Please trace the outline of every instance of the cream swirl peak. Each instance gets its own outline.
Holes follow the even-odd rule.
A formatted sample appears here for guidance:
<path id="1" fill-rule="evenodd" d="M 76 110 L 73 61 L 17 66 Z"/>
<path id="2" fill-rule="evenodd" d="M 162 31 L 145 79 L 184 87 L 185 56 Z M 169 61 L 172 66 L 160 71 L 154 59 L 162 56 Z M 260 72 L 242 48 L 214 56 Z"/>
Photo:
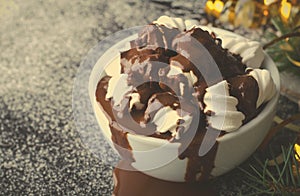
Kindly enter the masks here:
<path id="1" fill-rule="evenodd" d="M 184 21 L 182 18 L 178 18 L 165 16 L 162 16 L 157 19 L 157 20 L 153 22 L 154 24 L 163 25 L 169 28 L 176 28 L 180 30 L 181 31 L 185 31 L 186 29 L 185 19 Z"/>
<path id="2" fill-rule="evenodd" d="M 234 97 L 229 95 L 229 86 L 226 80 L 218 83 L 214 85 L 207 88 L 204 97 L 204 102 L 206 105 L 204 112 L 209 115 L 207 116 L 208 124 L 214 128 L 214 129 L 223 130 L 227 132 L 233 131 L 239 128 L 242 124 L 242 121 L 246 118 L 242 112 L 238 111 L 236 107 L 239 101 Z"/>
<path id="3" fill-rule="evenodd" d="M 182 18 L 178 18 L 166 16 L 162 16 L 157 19 L 157 20 L 153 22 L 154 24 L 163 25 L 169 28 L 176 28 L 183 32 L 184 31 L 189 30 L 194 27 L 200 24 L 199 23 L 197 20 L 188 19 L 190 20 L 183 20 Z"/>
<path id="4" fill-rule="evenodd" d="M 263 104 L 264 102 L 268 101 L 273 97 L 276 92 L 276 87 L 272 78 L 269 71 L 262 69 L 252 69 L 254 70 L 249 69 L 249 75 L 250 75 L 257 81 L 259 88 L 259 93 L 256 105 L 257 108 Z"/>
<path id="5" fill-rule="evenodd" d="M 260 43 L 256 41 L 251 41 L 245 38 L 233 38 L 229 36 L 220 36 L 222 40 L 222 47 L 227 48 L 231 53 L 239 55 L 242 57 L 242 62 L 248 66 L 246 67 L 255 68 L 259 68 L 261 65 L 263 61 L 265 56 L 263 50 L 263 49 Z"/>
<path id="6" fill-rule="evenodd" d="M 118 75 L 114 75 L 109 81 L 106 97 L 106 99 L 108 99 L 112 98 L 114 102 L 114 106 L 117 106 L 121 104 L 121 102 L 127 93 L 131 91 L 132 90 L 132 86 L 129 86 L 127 82 L 128 75 L 126 74 L 116 74 Z"/>

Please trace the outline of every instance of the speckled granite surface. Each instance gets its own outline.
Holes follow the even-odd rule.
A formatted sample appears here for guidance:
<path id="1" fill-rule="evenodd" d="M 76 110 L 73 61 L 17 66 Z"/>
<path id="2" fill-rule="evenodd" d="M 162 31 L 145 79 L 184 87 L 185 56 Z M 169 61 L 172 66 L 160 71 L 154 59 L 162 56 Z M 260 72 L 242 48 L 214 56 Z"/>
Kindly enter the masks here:
<path id="1" fill-rule="evenodd" d="M 60 1 L 50 0 L 43 1 L 29 0 L 0 0 L 0 195 L 110 195 L 113 187 L 112 176 L 112 167 L 105 164 L 82 143 L 81 136 L 76 128 L 72 112 L 72 90 L 77 71 L 81 61 L 92 47 L 108 35 L 124 28 L 145 24 L 163 14 L 181 16 L 188 18 L 198 18 L 201 11 L 201 1 L 179 1 L 173 2 L 166 0 L 162 3 L 133 0 L 98 0 L 82 1 L 76 0 L 70 1 L 64 0 Z M 242 183 L 245 178 L 240 171 L 235 170 L 216 180 L 216 188 L 221 195 L 235 195 L 248 192 L 247 186 Z M 295 108 L 294 106 L 286 106 L 282 109 L 288 111 Z"/>

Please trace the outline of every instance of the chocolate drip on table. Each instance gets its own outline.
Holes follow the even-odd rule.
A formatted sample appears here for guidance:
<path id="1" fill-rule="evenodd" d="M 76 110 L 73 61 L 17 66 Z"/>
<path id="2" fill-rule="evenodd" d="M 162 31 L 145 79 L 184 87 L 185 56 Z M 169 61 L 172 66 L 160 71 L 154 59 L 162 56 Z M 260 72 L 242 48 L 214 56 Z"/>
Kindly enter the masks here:
<path id="1" fill-rule="evenodd" d="M 198 153 L 204 137 L 207 131 L 219 131 L 208 127 L 204 110 L 205 106 L 203 99 L 207 87 L 223 80 L 227 79 L 230 85 L 230 94 L 238 98 L 239 102 L 237 108 L 245 114 L 246 118 L 243 123 L 247 122 L 257 114 L 255 105 L 258 95 L 258 89 L 256 81 L 251 77 L 245 75 L 246 66 L 240 62 L 239 57 L 233 55 L 221 47 L 220 41 L 206 31 L 199 28 L 194 28 L 188 31 L 180 33 L 178 29 L 170 29 L 162 25 L 156 25 L 152 24 L 146 26 L 139 34 L 139 38 L 130 43 L 134 48 L 121 53 L 121 73 L 128 73 L 128 85 L 133 86 L 133 92 L 138 93 L 143 107 L 139 108 L 133 107 L 130 112 L 128 105 L 123 109 L 121 117 L 115 114 L 119 111 L 114 111 L 112 100 L 106 100 L 105 97 L 110 77 L 106 77 L 102 78 L 97 87 L 96 95 L 97 99 L 110 122 L 110 126 L 112 135 L 112 140 L 121 147 L 131 150 L 130 144 L 127 139 L 127 132 L 170 140 L 170 142 L 180 142 L 179 159 L 188 159 L 185 180 L 189 182 L 203 182 L 210 178 L 210 174 L 214 167 L 214 161 L 218 147 L 217 140 L 205 156 L 200 157 Z M 195 111 L 199 113 L 199 119 L 193 118 L 191 125 L 198 124 L 197 128 L 192 126 L 183 134 L 180 134 L 180 139 L 174 139 L 169 131 L 165 133 L 155 132 L 156 126 L 150 122 L 156 112 L 164 106 L 169 106 L 174 110 L 181 108 L 191 115 L 195 114 Z M 183 73 L 192 73 L 197 77 L 197 81 L 191 86 L 182 73 L 171 77 L 167 75 L 170 70 L 171 65 L 181 69 Z M 132 155 L 117 148 L 124 159 L 134 161 Z M 115 172 L 116 176 L 123 172 L 125 176 L 131 175 L 116 168 Z M 216 75 L 215 64 L 221 73 L 221 78 Z M 180 83 L 184 84 L 183 95 L 180 89 Z M 177 122 L 179 132 L 182 122 Z M 206 82 L 205 77 L 212 79 Z M 130 123 L 130 119 L 134 119 L 134 123 Z"/>
<path id="2" fill-rule="evenodd" d="M 136 170 L 130 166 L 130 163 L 122 161 L 113 171 L 114 179 L 114 186 L 113 195 L 116 196 L 176 196 L 180 196 L 184 195 L 191 196 L 215 196 L 219 195 L 215 192 L 215 188 L 208 182 L 200 185 L 197 183 L 191 183 L 183 182 L 185 183 L 172 182 L 161 180 L 150 176 Z M 131 167 L 131 171 L 120 169 L 121 168 L 126 168 Z"/>

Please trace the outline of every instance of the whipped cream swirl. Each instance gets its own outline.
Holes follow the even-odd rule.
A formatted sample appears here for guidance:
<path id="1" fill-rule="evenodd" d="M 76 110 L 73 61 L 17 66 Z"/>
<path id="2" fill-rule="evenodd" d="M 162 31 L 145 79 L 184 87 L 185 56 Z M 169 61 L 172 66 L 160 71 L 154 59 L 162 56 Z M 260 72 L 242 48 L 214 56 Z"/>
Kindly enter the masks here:
<path id="1" fill-rule="evenodd" d="M 208 124 L 212 127 L 216 129 L 221 130 L 228 132 L 234 131 L 240 127 L 245 117 L 243 113 L 238 111 L 236 107 L 239 101 L 234 97 L 229 95 L 229 87 L 227 82 L 228 81 L 224 80 L 216 84 L 207 88 L 204 97 L 204 102 L 206 105 L 204 112 L 208 114 L 207 116 Z"/>
<path id="2" fill-rule="evenodd" d="M 249 74 L 251 76 L 257 81 L 259 89 L 259 93 L 256 105 L 257 107 L 257 108 L 263 103 L 268 101 L 275 95 L 276 91 L 276 87 L 269 71 L 264 69 L 254 69 L 250 71 Z"/>
<path id="3" fill-rule="evenodd" d="M 222 38 L 222 47 L 228 49 L 231 53 L 240 55 L 242 58 L 242 62 L 248 67 L 255 68 L 259 68 L 261 65 L 264 59 L 264 54 L 263 49 L 259 42 L 255 41 L 252 41 L 245 38 L 234 38 L 231 36 L 225 36 L 220 36 L 221 40 Z"/>
<path id="4" fill-rule="evenodd" d="M 187 20 L 185 20 L 181 18 L 172 17 L 166 16 L 162 16 L 157 19 L 157 20 L 153 22 L 154 24 L 163 25 L 169 28 L 177 28 L 182 32 L 191 29 L 196 26 L 199 25 L 199 22 L 196 20 L 191 19 Z"/>
<path id="5" fill-rule="evenodd" d="M 112 98 L 114 102 L 114 106 L 118 106 L 122 103 L 121 102 L 127 93 L 131 91 L 134 88 L 131 86 L 129 86 L 127 82 L 128 74 L 115 74 L 109 81 L 109 83 L 106 96 L 105 98 L 108 99 Z"/>
<path id="6" fill-rule="evenodd" d="M 168 106 L 161 108 L 155 115 L 152 122 L 157 126 L 157 130 L 156 131 L 160 133 L 164 133 L 168 131 L 170 131 L 173 137 L 177 139 L 181 138 L 180 137 L 180 134 L 184 133 L 189 127 L 191 123 L 192 119 L 192 115 L 182 115 L 184 116 L 179 115 L 180 111 L 181 110 L 173 110 L 171 107 Z M 184 122 L 180 124 L 181 129 L 179 130 L 178 122 Z"/>

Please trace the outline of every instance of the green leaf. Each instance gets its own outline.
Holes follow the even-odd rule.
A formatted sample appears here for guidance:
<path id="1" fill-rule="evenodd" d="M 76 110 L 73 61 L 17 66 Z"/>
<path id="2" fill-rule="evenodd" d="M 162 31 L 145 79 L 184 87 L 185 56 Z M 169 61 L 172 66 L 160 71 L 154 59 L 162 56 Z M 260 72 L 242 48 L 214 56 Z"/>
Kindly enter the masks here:
<path id="1" fill-rule="evenodd" d="M 266 181 L 266 173 L 268 162 L 270 160 L 266 159 L 265 164 L 263 170 L 263 180 L 264 184 L 268 183 Z"/>
<path id="2" fill-rule="evenodd" d="M 270 153 L 275 163 L 275 167 L 277 171 L 277 173 L 281 173 L 279 172 L 281 171 L 278 163 L 272 149 L 270 149 Z M 280 182 L 283 183 L 284 183 L 283 179 L 280 179 Z"/>
<path id="3" fill-rule="evenodd" d="M 258 192 L 254 193 L 253 192 L 253 195 L 257 195 L 265 193 L 270 194 L 274 193 L 273 192 L 273 191 L 269 189 L 267 190 L 261 189 L 257 187 L 256 186 L 249 183 L 245 181 L 244 182 L 245 184 L 256 191 Z M 248 194 L 251 195 L 252 195 L 252 194 Z"/>
<path id="4" fill-rule="evenodd" d="M 250 168 L 261 178 L 263 178 L 263 176 L 254 166 L 250 165 Z"/>
<path id="5" fill-rule="evenodd" d="M 269 40 L 273 40 L 272 39 L 278 38 L 278 37 L 275 32 L 268 31 L 265 33 L 265 37 Z"/>
<path id="6" fill-rule="evenodd" d="M 247 176 L 248 174 L 248 179 L 252 181 L 257 182 L 263 185 L 264 183 L 264 181 L 263 181 L 256 176 L 255 176 L 246 170 L 240 167 L 238 168 L 245 173 Z"/>
<path id="7" fill-rule="evenodd" d="M 283 158 L 285 161 L 284 165 L 281 172 L 280 173 L 279 177 L 280 179 L 282 178 L 287 166 L 288 162 L 289 162 L 288 160 L 291 154 L 293 147 L 294 146 L 290 146 L 288 151 L 286 155 L 286 153 L 283 147 L 280 148 L 282 148 Z"/>
<path id="8" fill-rule="evenodd" d="M 289 167 L 289 172 L 288 172 L 290 175 L 291 180 L 292 184 L 291 184 L 294 188 L 296 186 L 296 182 L 293 174 L 292 166 L 291 162 L 293 161 L 289 161 L 289 165 L 288 169 Z"/>
<path id="9" fill-rule="evenodd" d="M 289 32 L 291 30 L 288 28 L 287 27 L 282 20 L 281 17 L 277 16 L 273 17 L 272 16 L 271 21 L 272 23 L 278 31 L 279 31 L 283 34 L 285 34 Z"/>
<path id="10" fill-rule="evenodd" d="M 255 156 L 253 157 L 258 165 L 256 166 L 251 165 L 249 166 L 254 173 L 253 174 L 246 170 L 242 168 L 240 168 L 243 172 L 247 174 L 249 180 L 254 183 L 245 182 L 245 184 L 251 188 L 256 191 L 256 195 L 262 194 L 265 195 L 267 194 L 272 195 L 291 195 L 297 190 L 299 190 L 300 184 L 300 175 L 298 169 L 295 177 L 293 174 L 293 164 L 297 168 L 299 167 L 299 163 L 294 156 L 295 152 L 293 147 L 294 147 L 293 143 L 288 146 L 290 147 L 285 147 L 281 146 L 282 155 L 284 160 L 284 165 L 280 166 L 278 162 L 275 158 L 274 153 L 271 148 L 269 149 L 272 157 L 275 163 L 274 171 L 269 170 L 268 159 L 263 162 Z M 257 184 L 261 184 L 264 188 L 257 187 Z"/>

